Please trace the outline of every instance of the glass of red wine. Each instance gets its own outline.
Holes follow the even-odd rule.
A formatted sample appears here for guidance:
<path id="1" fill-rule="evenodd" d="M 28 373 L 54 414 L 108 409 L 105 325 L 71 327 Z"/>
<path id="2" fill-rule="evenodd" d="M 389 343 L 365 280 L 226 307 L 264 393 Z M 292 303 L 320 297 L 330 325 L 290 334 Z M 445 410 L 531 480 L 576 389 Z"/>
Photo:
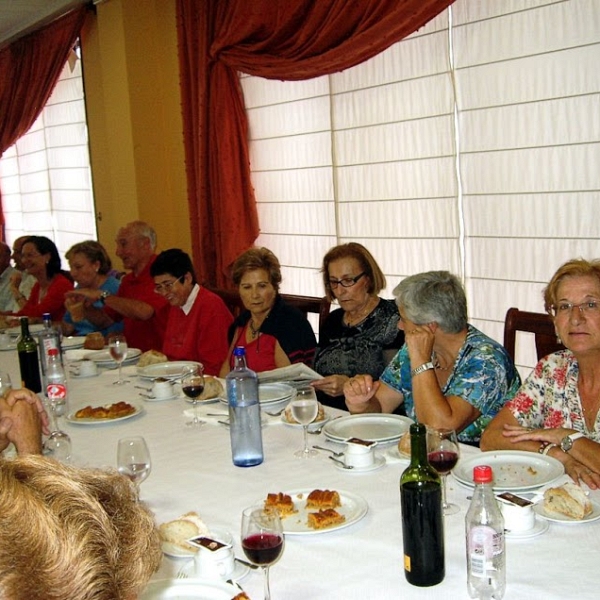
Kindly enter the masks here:
<path id="1" fill-rule="evenodd" d="M 120 334 L 111 334 L 108 339 L 108 345 L 110 354 L 112 358 L 118 365 L 118 380 L 112 383 L 118 385 L 122 385 L 128 383 L 128 381 L 122 378 L 122 364 L 126 357 L 128 349 L 127 341 L 124 335 Z"/>
<path id="2" fill-rule="evenodd" d="M 193 406 L 193 418 L 185 424 L 194 428 L 201 427 L 205 422 L 199 419 L 197 413 L 197 400 L 204 390 L 205 383 L 203 375 L 203 364 L 195 364 L 187 366 L 183 369 L 183 376 L 181 382 L 182 390 L 187 397 L 191 399 Z"/>
<path id="3" fill-rule="evenodd" d="M 460 451 L 456 431 L 451 429 L 438 429 L 428 428 L 427 436 L 428 456 L 429 463 L 432 465 L 442 478 L 443 508 L 444 515 L 449 515 L 456 514 L 460 509 L 458 505 L 447 502 L 446 491 L 446 478 L 458 462 Z"/>
<path id="4" fill-rule="evenodd" d="M 241 535 L 242 547 L 246 556 L 252 563 L 262 567 L 264 574 L 264 600 L 270 600 L 269 567 L 277 561 L 283 552 L 284 538 L 280 517 L 276 510 L 267 509 L 262 505 L 256 505 L 245 509 L 242 514 Z"/>

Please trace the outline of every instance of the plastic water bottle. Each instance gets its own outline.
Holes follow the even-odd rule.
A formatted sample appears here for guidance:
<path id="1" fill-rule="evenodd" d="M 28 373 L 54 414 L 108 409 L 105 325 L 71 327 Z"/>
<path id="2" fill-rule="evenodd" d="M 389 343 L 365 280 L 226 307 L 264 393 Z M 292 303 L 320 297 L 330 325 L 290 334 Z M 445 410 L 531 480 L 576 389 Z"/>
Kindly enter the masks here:
<path id="1" fill-rule="evenodd" d="M 245 348 L 237 346 L 234 350 L 234 366 L 232 370 L 226 377 L 226 383 L 229 409 L 231 446 L 233 465 L 247 467 L 263 463 L 263 453 L 261 423 L 261 412 L 258 395 L 258 379 L 256 373 L 247 367 L 246 362 Z"/>
<path id="2" fill-rule="evenodd" d="M 49 360 L 49 352 L 53 349 L 57 349 L 60 363 L 64 367 L 62 359 L 61 344 L 61 335 L 58 329 L 52 326 L 50 313 L 43 313 L 43 321 L 44 327 L 39 334 L 40 357 L 40 361 L 42 372 L 42 377 L 44 389 L 47 387 L 47 372 Z"/>
<path id="3" fill-rule="evenodd" d="M 468 592 L 470 597 L 480 599 L 493 599 L 498 600 L 503 598 L 506 586 L 505 555 L 504 519 L 493 492 L 492 486 L 493 476 L 491 466 L 475 466 L 473 475 L 475 486 L 472 500 L 466 516 L 466 535 Z"/>
<path id="4" fill-rule="evenodd" d="M 46 375 L 46 395 L 50 403 L 54 406 L 55 414 L 60 417 L 66 413 L 68 399 L 66 375 L 60 361 L 58 348 L 51 348 L 49 354 Z"/>

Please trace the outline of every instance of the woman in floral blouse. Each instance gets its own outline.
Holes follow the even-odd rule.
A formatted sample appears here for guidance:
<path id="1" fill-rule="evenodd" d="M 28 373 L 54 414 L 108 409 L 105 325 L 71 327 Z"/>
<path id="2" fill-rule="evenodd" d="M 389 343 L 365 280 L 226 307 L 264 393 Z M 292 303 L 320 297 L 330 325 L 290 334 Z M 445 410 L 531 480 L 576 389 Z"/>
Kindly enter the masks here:
<path id="1" fill-rule="evenodd" d="M 432 271 L 411 276 L 403 280 L 394 291 L 400 317 L 399 326 L 405 333 L 405 344 L 386 368 L 378 383 L 366 374 L 351 378 L 344 387 L 346 403 L 351 413 L 392 412 L 403 402 L 407 415 L 434 428 L 456 429 L 460 441 L 477 445 L 482 431 L 509 398 L 513 397 L 520 385 L 520 379 L 512 361 L 503 347 L 467 323 L 467 303 L 463 287 L 457 277 L 446 271 Z"/>
<path id="2" fill-rule="evenodd" d="M 585 482 L 592 490 L 600 487 L 600 260 L 575 259 L 567 262 L 559 268 L 544 291 L 545 308 L 553 318 L 557 335 L 567 349 L 547 356 L 538 363 L 517 394 L 492 421 L 482 437 L 482 450 L 509 449 L 537 452 L 557 458 L 564 464 L 566 471 L 575 482 Z"/>

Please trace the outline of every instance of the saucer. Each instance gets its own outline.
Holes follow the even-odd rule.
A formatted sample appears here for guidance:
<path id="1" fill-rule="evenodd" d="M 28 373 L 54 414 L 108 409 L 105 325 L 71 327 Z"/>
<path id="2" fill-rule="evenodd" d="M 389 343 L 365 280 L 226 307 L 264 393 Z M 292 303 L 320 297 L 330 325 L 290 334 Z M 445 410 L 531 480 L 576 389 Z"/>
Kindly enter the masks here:
<path id="1" fill-rule="evenodd" d="M 332 461 L 335 468 L 339 470 L 343 471 L 347 473 L 364 473 L 374 471 L 384 466 L 386 462 L 385 457 L 381 456 L 376 456 L 372 465 L 365 467 L 354 467 L 351 469 L 344 468 L 341 464 Z"/>
<path id="2" fill-rule="evenodd" d="M 536 519 L 534 527 L 530 529 L 522 531 L 516 531 L 512 532 L 508 530 L 505 530 L 505 537 L 508 539 L 526 539 L 530 538 L 535 537 L 544 533 L 548 530 L 549 526 L 549 522 L 545 520 L 540 519 Z"/>
<path id="3" fill-rule="evenodd" d="M 176 393 L 166 397 L 157 397 L 153 396 L 151 393 L 147 395 L 146 394 L 142 394 L 142 395 L 146 401 L 151 402 L 155 402 L 166 401 L 175 399 L 179 397 Z"/>
<path id="4" fill-rule="evenodd" d="M 98 370 L 96 373 L 84 375 L 80 374 L 75 372 L 71 373 L 71 376 L 78 379 L 81 378 L 88 378 L 95 377 L 99 376 L 100 372 Z"/>
<path id="5" fill-rule="evenodd" d="M 250 571 L 250 567 L 247 566 L 236 560 L 234 560 L 234 569 L 229 579 L 236 581 L 243 579 Z M 195 577 L 194 571 L 195 565 L 194 561 L 190 561 L 186 567 L 180 570 L 189 577 Z"/>

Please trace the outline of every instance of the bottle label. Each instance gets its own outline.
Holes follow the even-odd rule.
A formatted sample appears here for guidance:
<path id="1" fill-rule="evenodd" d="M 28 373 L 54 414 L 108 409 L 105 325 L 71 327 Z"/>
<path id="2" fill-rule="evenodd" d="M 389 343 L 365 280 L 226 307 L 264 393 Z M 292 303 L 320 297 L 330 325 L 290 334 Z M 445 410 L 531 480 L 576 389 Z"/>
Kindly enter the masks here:
<path id="1" fill-rule="evenodd" d="M 497 532 L 492 527 L 486 526 L 476 526 L 469 531 L 468 542 L 468 553 L 470 572 L 474 577 L 489 577 L 489 573 L 494 570 L 493 559 L 504 552 L 504 536 L 503 532 Z"/>
<path id="2" fill-rule="evenodd" d="M 47 396 L 50 401 L 56 401 L 65 400 L 67 395 L 67 389 L 65 385 L 61 383 L 52 383 L 47 385 Z"/>
<path id="3" fill-rule="evenodd" d="M 405 554 L 404 557 L 404 567 L 405 571 L 410 572 L 411 570 L 411 557 Z"/>

